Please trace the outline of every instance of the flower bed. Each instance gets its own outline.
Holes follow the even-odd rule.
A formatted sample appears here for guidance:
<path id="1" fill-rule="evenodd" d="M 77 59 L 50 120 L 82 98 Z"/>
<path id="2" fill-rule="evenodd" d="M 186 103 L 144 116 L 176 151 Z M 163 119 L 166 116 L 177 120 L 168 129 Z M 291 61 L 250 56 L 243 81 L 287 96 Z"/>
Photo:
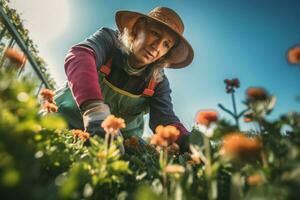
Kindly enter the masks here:
<path id="1" fill-rule="evenodd" d="M 200 111 L 197 115 L 190 139 L 190 153 L 179 154 L 179 146 L 174 143 L 178 135 L 176 128 L 168 126 L 158 126 L 154 137 L 146 143 L 135 137 L 129 138 L 124 141 L 108 139 L 113 136 L 117 129 L 125 127 L 124 121 L 116 117 L 112 116 L 101 125 L 107 130 L 107 138 L 101 138 L 79 130 L 68 130 L 65 121 L 56 113 L 55 104 L 52 98 L 53 92 L 44 90 L 42 94 L 46 105 L 42 106 L 33 93 L 35 87 L 34 80 L 15 80 L 16 71 L 1 67 L 0 82 L 0 187 L 1 199 L 145 199 L 297 199 L 300 185 L 300 115 L 296 113 L 288 113 L 273 121 L 266 120 L 266 116 L 270 113 L 275 105 L 275 97 L 270 95 L 263 88 L 254 88 L 248 89 L 246 100 L 247 110 L 240 113 L 230 111 L 220 104 L 220 107 L 237 119 L 246 114 L 247 122 L 252 123 L 253 128 L 246 131 L 241 131 L 238 124 L 231 124 L 223 119 L 219 119 L 218 113 L 213 110 Z M 231 81 L 225 81 L 227 92 L 233 95 L 240 83 L 235 79 Z M 125 154 L 121 154 L 119 146 L 122 142 L 125 146 Z M 43 107 L 46 114 L 38 114 Z M 283 127 L 287 127 L 287 131 L 283 131 Z"/>

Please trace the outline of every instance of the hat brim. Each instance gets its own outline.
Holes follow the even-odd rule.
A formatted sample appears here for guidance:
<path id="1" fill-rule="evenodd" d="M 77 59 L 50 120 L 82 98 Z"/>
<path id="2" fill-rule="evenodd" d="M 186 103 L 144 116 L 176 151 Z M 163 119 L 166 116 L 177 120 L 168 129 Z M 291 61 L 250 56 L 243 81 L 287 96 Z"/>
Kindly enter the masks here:
<path id="1" fill-rule="evenodd" d="M 118 11 L 115 16 L 116 23 L 118 28 L 121 33 L 124 31 L 124 28 L 131 30 L 138 19 L 142 17 L 149 18 L 163 25 L 172 31 L 178 36 L 179 40 L 178 44 L 174 47 L 172 48 L 170 52 L 168 52 L 168 58 L 165 60 L 170 63 L 169 69 L 170 68 L 182 68 L 188 66 L 192 61 L 194 56 L 194 52 L 191 46 L 187 40 L 179 33 L 175 30 L 173 29 L 167 24 L 150 16 L 141 13 L 130 11 Z"/>

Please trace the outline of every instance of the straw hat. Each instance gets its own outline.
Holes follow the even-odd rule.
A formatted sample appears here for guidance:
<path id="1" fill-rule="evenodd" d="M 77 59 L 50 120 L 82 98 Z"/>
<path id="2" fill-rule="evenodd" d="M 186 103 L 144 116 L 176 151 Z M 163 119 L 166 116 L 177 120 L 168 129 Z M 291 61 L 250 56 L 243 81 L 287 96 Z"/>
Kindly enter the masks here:
<path id="1" fill-rule="evenodd" d="M 183 37 L 184 25 L 181 19 L 177 13 L 170 8 L 162 7 L 157 7 L 151 11 L 146 15 L 141 13 L 130 11 L 118 11 L 115 16 L 116 22 L 118 28 L 121 33 L 124 31 L 124 28 L 131 30 L 136 22 L 139 18 L 144 17 L 149 18 L 167 27 L 173 31 L 179 38 L 179 42 L 176 46 L 172 48 L 168 54 L 167 60 L 170 64 L 170 68 L 181 68 L 185 67 L 191 63 L 194 55 L 193 50 L 191 46 L 187 40 Z"/>

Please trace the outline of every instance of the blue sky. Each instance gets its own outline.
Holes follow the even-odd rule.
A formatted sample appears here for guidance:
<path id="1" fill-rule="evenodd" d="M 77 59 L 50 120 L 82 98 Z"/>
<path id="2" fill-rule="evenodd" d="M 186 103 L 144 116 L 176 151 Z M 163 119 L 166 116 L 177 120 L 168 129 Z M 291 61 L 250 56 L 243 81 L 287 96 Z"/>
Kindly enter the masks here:
<path id="1" fill-rule="evenodd" d="M 241 82 L 241 88 L 237 90 L 238 109 L 244 108 L 241 102 L 244 98 L 246 89 L 251 86 L 263 86 L 272 94 L 276 95 L 278 99 L 274 112 L 270 115 L 270 119 L 276 118 L 281 114 L 290 111 L 300 111 L 300 102 L 295 100 L 296 95 L 300 96 L 300 69 L 289 65 L 286 60 L 286 50 L 296 44 L 300 44 L 300 27 L 299 16 L 300 1 L 294 0 L 286 1 L 276 0 L 270 1 L 254 0 L 250 1 L 226 0 L 205 1 L 199 0 L 121 0 L 67 0 L 39 1 L 44 3 L 36 4 L 37 0 L 28 0 L 25 6 L 24 0 L 15 0 L 14 6 L 20 9 L 26 19 L 32 35 L 49 65 L 49 70 L 59 84 L 65 82 L 65 76 L 63 66 L 64 57 L 71 45 L 78 43 L 96 31 L 103 26 L 115 28 L 114 14 L 118 10 L 131 10 L 146 13 L 157 6 L 167 6 L 178 12 L 185 24 L 185 36 L 194 48 L 195 54 L 193 63 L 186 68 L 177 70 L 170 69 L 166 71 L 171 85 L 173 102 L 175 111 L 184 124 L 189 128 L 192 126 L 195 114 L 198 110 L 210 108 L 219 110 L 222 118 L 228 116 L 217 108 L 217 104 L 221 103 L 227 107 L 232 108 L 230 96 L 225 93 L 224 79 L 238 77 Z M 43 20 L 40 24 L 30 24 L 30 22 L 38 19 Z M 33 10 L 40 9 L 39 16 L 33 16 Z M 43 9 L 49 10 L 51 6 L 50 12 L 45 15 Z M 55 36 L 51 37 L 51 33 L 59 30 Z"/>

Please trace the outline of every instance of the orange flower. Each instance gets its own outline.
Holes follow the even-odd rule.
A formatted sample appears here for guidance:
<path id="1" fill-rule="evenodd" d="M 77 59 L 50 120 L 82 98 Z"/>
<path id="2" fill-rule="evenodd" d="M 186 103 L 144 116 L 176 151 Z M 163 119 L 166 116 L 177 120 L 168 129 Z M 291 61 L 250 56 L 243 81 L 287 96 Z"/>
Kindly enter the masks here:
<path id="1" fill-rule="evenodd" d="M 249 88 L 248 88 L 246 92 L 247 96 L 247 99 L 251 101 L 255 101 L 266 100 L 268 98 L 268 94 L 266 90 L 264 88 L 256 87 L 251 87 Z"/>
<path id="2" fill-rule="evenodd" d="M 263 179 L 262 175 L 258 174 L 256 174 L 249 176 L 247 179 L 247 181 L 248 185 L 253 186 L 258 186 L 262 184 L 263 183 Z"/>
<path id="3" fill-rule="evenodd" d="M 74 137 L 77 137 L 84 141 L 87 141 L 85 140 L 89 139 L 90 135 L 88 132 L 85 132 L 79 129 L 75 129 L 71 131 L 73 132 L 72 133 Z"/>
<path id="4" fill-rule="evenodd" d="M 239 79 L 235 78 L 231 79 L 232 80 L 228 79 L 225 79 L 224 81 L 226 85 L 226 91 L 227 93 L 231 93 L 235 91 L 234 88 L 239 88 L 240 86 L 240 84 Z"/>
<path id="5" fill-rule="evenodd" d="M 129 138 L 124 141 L 124 144 L 129 147 L 136 147 L 139 143 L 138 138 L 134 136 L 133 136 Z"/>
<path id="6" fill-rule="evenodd" d="M 71 131 L 74 137 L 79 137 L 80 133 L 81 135 L 82 130 L 78 129 L 75 129 Z"/>
<path id="7" fill-rule="evenodd" d="M 294 64 L 300 64 L 300 46 L 296 46 L 296 47 L 291 48 L 288 52 L 287 58 L 289 63 Z"/>
<path id="8" fill-rule="evenodd" d="M 168 125 L 164 127 L 161 125 L 160 125 L 156 127 L 155 131 L 157 135 L 160 135 L 163 139 L 167 140 L 169 144 L 170 144 L 177 140 L 180 134 L 180 132 L 176 127 L 169 125 Z"/>
<path id="9" fill-rule="evenodd" d="M 240 83 L 239 79 L 235 78 L 233 79 L 232 80 L 233 87 L 239 88 L 240 87 Z"/>
<path id="10" fill-rule="evenodd" d="M 105 132 L 108 134 L 116 135 L 119 131 L 119 129 L 127 127 L 126 126 L 124 119 L 115 117 L 114 115 L 110 115 L 102 122 L 101 127 L 104 128 Z"/>
<path id="11" fill-rule="evenodd" d="M 249 138 L 244 135 L 244 134 L 238 132 L 236 133 L 227 134 L 223 139 L 223 142 L 220 150 L 220 154 L 228 158 L 235 160 L 249 161 L 253 161 L 257 160 L 260 156 L 261 151 L 262 149 L 262 145 L 260 141 L 260 140 L 253 138 Z"/>
<path id="12" fill-rule="evenodd" d="M 245 116 L 243 120 L 245 123 L 249 123 L 253 121 L 253 119 L 246 117 Z"/>
<path id="13" fill-rule="evenodd" d="M 45 102 L 43 106 L 43 108 L 47 110 L 48 113 L 57 112 L 58 110 L 58 108 L 56 104 L 55 103 Z"/>
<path id="14" fill-rule="evenodd" d="M 8 48 L 5 52 L 5 56 L 11 60 L 11 61 L 20 65 L 21 68 L 23 65 L 26 61 L 26 57 L 22 52 L 12 48 Z"/>
<path id="15" fill-rule="evenodd" d="M 177 140 L 180 134 L 180 131 L 175 127 L 170 125 L 164 126 L 161 125 L 157 126 L 155 130 L 155 134 L 152 137 L 150 143 L 161 147 L 166 147 L 170 144 L 171 144 Z"/>
<path id="16" fill-rule="evenodd" d="M 40 96 L 42 96 L 42 98 L 50 102 L 50 103 L 54 103 L 54 99 L 53 98 L 55 94 L 55 92 L 51 90 L 47 89 L 42 89 L 41 93 L 40 91 Z"/>
<path id="17" fill-rule="evenodd" d="M 203 125 L 208 127 L 211 123 L 217 121 L 218 119 L 218 112 L 217 112 L 213 110 L 207 110 L 205 111 L 199 111 L 196 116 L 196 123 L 199 124 Z"/>
<path id="18" fill-rule="evenodd" d="M 82 132 L 79 136 L 80 139 L 84 141 L 86 141 L 88 138 L 89 140 L 90 134 L 87 132 Z"/>
<path id="19" fill-rule="evenodd" d="M 158 135 L 156 134 L 152 136 L 150 143 L 151 144 L 162 147 L 166 147 L 168 146 L 168 142 L 163 138 L 162 139 L 161 135 Z"/>
<path id="20" fill-rule="evenodd" d="M 243 118 L 244 122 L 249 123 L 249 122 L 253 122 L 254 118 L 254 113 L 252 112 L 248 112 L 244 114 L 244 120 Z"/>
<path id="21" fill-rule="evenodd" d="M 185 168 L 183 166 L 175 164 L 171 165 L 167 165 L 164 170 L 166 173 L 171 173 L 169 174 L 178 173 L 183 173 L 185 172 Z"/>

